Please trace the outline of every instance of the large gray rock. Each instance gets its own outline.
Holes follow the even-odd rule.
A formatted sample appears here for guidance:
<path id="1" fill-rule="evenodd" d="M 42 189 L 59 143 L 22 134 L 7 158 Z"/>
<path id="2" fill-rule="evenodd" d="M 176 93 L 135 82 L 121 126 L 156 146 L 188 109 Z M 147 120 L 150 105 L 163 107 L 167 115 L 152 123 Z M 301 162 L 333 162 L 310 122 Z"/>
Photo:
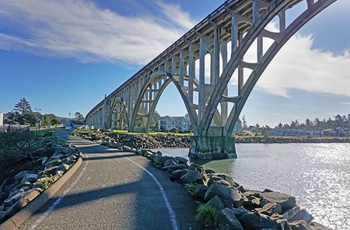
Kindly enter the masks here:
<path id="1" fill-rule="evenodd" d="M 37 180 L 38 176 L 37 174 L 29 173 L 27 173 L 22 179 L 21 184 L 25 184 L 27 182 L 35 182 Z"/>
<path id="2" fill-rule="evenodd" d="M 164 167 L 172 165 L 176 165 L 178 162 L 174 159 L 176 158 L 170 158 L 165 161 L 164 162 Z"/>
<path id="3" fill-rule="evenodd" d="M 236 183 L 234 181 L 232 177 L 226 174 L 222 173 L 210 173 L 212 174 L 208 174 L 209 178 L 210 178 L 208 182 L 208 186 L 209 186 L 214 183 L 221 183 L 229 185 L 233 187 L 237 187 L 240 186 Z"/>
<path id="4" fill-rule="evenodd" d="M 247 214 L 252 214 L 252 212 L 251 212 L 246 209 L 242 207 L 237 208 L 231 209 L 233 214 L 238 218 L 239 218 L 244 215 Z"/>
<path id="5" fill-rule="evenodd" d="M 290 218 L 286 220 L 290 221 L 288 222 L 292 222 L 298 220 L 303 220 L 307 222 L 308 223 L 309 223 L 315 218 L 304 209 L 301 209 L 300 211 Z"/>
<path id="6" fill-rule="evenodd" d="M 279 219 L 275 221 L 278 223 L 278 229 L 281 230 L 292 230 L 292 229 L 287 221 L 288 220 L 283 219 Z"/>
<path id="7" fill-rule="evenodd" d="M 277 222 L 273 221 L 274 220 L 267 219 L 255 214 L 245 214 L 238 218 L 242 225 L 244 229 L 244 230 L 248 230 L 267 229 L 278 229 L 278 225 Z"/>
<path id="8" fill-rule="evenodd" d="M 204 200 L 204 198 L 205 194 L 208 189 L 208 186 L 201 184 L 197 184 L 196 188 L 193 194 L 193 197 L 203 200 Z"/>
<path id="9" fill-rule="evenodd" d="M 179 164 L 187 164 L 188 160 L 185 158 L 177 156 L 177 157 L 174 158 L 178 161 Z"/>
<path id="10" fill-rule="evenodd" d="M 225 208 L 223 204 L 218 196 L 214 196 L 211 200 L 210 198 L 210 201 L 206 203 L 206 206 L 209 206 L 214 208 L 218 213 L 223 209 Z"/>
<path id="11" fill-rule="evenodd" d="M 46 168 L 51 168 L 51 167 L 60 165 L 62 162 L 63 161 L 59 158 L 55 158 L 55 159 L 50 160 L 45 164 Z"/>
<path id="12" fill-rule="evenodd" d="M 220 217 L 219 222 L 220 230 L 244 230 L 243 226 L 241 224 L 233 212 L 233 210 L 228 208 L 224 208 L 226 209 L 222 209 L 220 213 Z"/>
<path id="13" fill-rule="evenodd" d="M 314 230 L 334 230 L 332 229 L 327 227 L 321 224 L 316 222 L 313 222 L 309 224 L 312 228 Z"/>
<path id="14" fill-rule="evenodd" d="M 171 176 L 170 178 L 172 181 L 177 180 L 179 180 L 181 177 L 182 175 L 183 177 L 182 170 L 180 169 L 173 171 L 170 176 Z"/>
<path id="15" fill-rule="evenodd" d="M 57 171 L 61 171 L 65 172 L 71 167 L 67 164 L 61 164 L 61 166 L 60 164 L 56 170 L 56 172 L 57 174 Z"/>
<path id="16" fill-rule="evenodd" d="M 192 170 L 188 172 L 180 178 L 180 182 L 183 184 L 189 183 L 193 183 L 197 181 L 202 179 L 203 177 L 201 173 L 199 171 L 195 170 Z"/>
<path id="17" fill-rule="evenodd" d="M 222 184 L 219 184 L 215 183 L 210 186 L 209 187 L 204 197 L 204 200 L 208 201 L 215 196 L 218 196 L 221 200 L 225 207 L 236 207 L 236 208 L 241 206 L 243 202 L 243 197 L 241 193 L 235 189 Z"/>
<path id="18" fill-rule="evenodd" d="M 312 228 L 306 221 L 302 220 L 297 220 L 299 221 L 294 221 L 289 223 L 290 226 L 292 230 L 313 230 Z"/>
<path id="19" fill-rule="evenodd" d="M 187 167 L 187 165 L 183 164 L 173 164 L 175 165 L 171 165 L 162 167 L 162 170 L 169 170 L 167 169 L 178 170 L 183 169 Z"/>
<path id="20" fill-rule="evenodd" d="M 28 171 L 22 171 L 20 172 L 14 176 L 14 179 L 17 180 L 22 180 L 24 176 L 28 174 Z"/>
<path id="21" fill-rule="evenodd" d="M 39 172 L 38 175 L 39 177 L 46 176 L 54 175 L 56 172 L 56 168 L 57 170 L 58 166 L 54 166 L 47 168 L 43 171 Z"/>
<path id="22" fill-rule="evenodd" d="M 283 211 L 290 209 L 291 209 L 296 206 L 296 202 L 295 197 L 285 194 L 277 192 L 262 192 L 261 195 L 268 201 L 272 203 L 276 203 L 280 205 Z"/>
<path id="23" fill-rule="evenodd" d="M 268 203 L 262 207 L 259 211 L 259 213 L 265 214 L 270 216 L 276 213 L 279 214 L 282 212 L 282 209 L 280 205 L 275 203 Z"/>

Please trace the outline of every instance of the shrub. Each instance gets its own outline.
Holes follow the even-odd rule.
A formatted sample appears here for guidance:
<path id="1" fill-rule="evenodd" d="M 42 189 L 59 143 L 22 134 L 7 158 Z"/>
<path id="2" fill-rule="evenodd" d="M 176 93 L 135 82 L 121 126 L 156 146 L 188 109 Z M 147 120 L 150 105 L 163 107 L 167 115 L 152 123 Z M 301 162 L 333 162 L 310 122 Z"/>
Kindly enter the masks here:
<path id="1" fill-rule="evenodd" d="M 218 225 L 219 221 L 219 215 L 218 213 L 213 207 L 204 205 L 200 205 L 197 209 L 196 218 L 196 220 L 208 229 L 214 230 L 219 229 Z"/>
<path id="2" fill-rule="evenodd" d="M 162 163 L 159 161 L 155 161 L 157 162 L 153 162 L 153 166 L 159 169 L 162 168 Z"/>
<path id="3" fill-rule="evenodd" d="M 173 128 L 169 131 L 172 133 L 178 133 L 178 129 L 177 128 Z"/>
<path id="4" fill-rule="evenodd" d="M 0 166 L 4 167 L 5 166 L 10 165 L 15 162 L 22 158 L 31 157 L 31 152 L 38 148 L 38 141 L 39 137 L 33 132 L 27 131 L 17 131 L 13 132 L 0 132 Z"/>
<path id="5" fill-rule="evenodd" d="M 184 185 L 185 188 L 192 196 L 194 193 L 197 185 L 194 183 L 188 183 Z"/>

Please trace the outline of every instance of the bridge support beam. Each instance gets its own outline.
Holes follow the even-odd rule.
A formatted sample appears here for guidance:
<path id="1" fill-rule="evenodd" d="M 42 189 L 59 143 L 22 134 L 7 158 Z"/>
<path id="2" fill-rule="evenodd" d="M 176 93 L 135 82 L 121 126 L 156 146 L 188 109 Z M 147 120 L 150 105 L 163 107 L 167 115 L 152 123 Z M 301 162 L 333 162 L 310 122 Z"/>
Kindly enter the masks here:
<path id="1" fill-rule="evenodd" d="M 235 142 L 234 137 L 220 136 L 193 136 L 191 140 L 191 144 L 188 156 L 191 158 L 195 159 L 216 160 L 220 159 L 237 158 L 235 146 Z"/>

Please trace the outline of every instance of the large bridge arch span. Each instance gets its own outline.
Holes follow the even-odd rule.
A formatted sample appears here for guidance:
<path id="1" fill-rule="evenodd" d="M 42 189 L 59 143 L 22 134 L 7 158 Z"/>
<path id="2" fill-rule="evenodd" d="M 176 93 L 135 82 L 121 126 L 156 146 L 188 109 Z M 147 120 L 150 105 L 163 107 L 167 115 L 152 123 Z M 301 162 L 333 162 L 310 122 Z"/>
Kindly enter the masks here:
<path id="1" fill-rule="evenodd" d="M 228 0 L 149 63 L 92 109 L 86 116 L 86 123 L 97 128 L 111 128 L 111 124 L 119 124 L 124 123 L 114 119 L 122 116 L 116 115 L 114 111 L 121 114 L 115 106 L 115 101 L 120 99 L 125 106 L 124 116 L 130 131 L 141 127 L 140 131 L 148 131 L 150 119 L 165 88 L 173 81 L 178 90 L 190 116 L 193 129 L 195 135 L 192 140 L 190 151 L 190 157 L 206 159 L 236 157 L 234 142 L 232 135 L 233 128 L 252 90 L 262 74 L 273 58 L 289 39 L 305 24 L 317 14 L 337 0 Z M 238 83 L 235 91 L 232 95 L 228 93 L 228 84 L 234 78 Z M 293 20 L 288 18 L 289 13 L 294 7 L 298 8 L 303 5 Z M 246 60 L 247 53 L 253 49 L 256 55 L 256 60 L 250 62 Z M 268 29 L 269 23 L 277 21 L 279 27 L 277 32 Z M 206 58 L 210 53 L 210 73 L 206 74 Z M 232 44 L 228 50 L 228 43 Z M 269 44 L 266 40 L 272 40 Z"/>

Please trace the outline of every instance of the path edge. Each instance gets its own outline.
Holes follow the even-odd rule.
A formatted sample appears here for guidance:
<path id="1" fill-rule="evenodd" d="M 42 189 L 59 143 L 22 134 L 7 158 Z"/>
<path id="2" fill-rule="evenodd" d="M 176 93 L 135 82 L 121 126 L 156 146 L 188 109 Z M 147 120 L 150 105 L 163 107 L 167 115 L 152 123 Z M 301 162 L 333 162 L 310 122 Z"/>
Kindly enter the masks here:
<path id="1" fill-rule="evenodd" d="M 42 206 L 69 180 L 80 167 L 83 161 L 83 155 L 79 150 L 79 157 L 75 164 L 60 178 L 54 183 L 46 190 L 38 196 L 32 201 L 18 212 L 0 225 L 0 230 L 12 230 L 16 229 L 38 210 Z"/>

